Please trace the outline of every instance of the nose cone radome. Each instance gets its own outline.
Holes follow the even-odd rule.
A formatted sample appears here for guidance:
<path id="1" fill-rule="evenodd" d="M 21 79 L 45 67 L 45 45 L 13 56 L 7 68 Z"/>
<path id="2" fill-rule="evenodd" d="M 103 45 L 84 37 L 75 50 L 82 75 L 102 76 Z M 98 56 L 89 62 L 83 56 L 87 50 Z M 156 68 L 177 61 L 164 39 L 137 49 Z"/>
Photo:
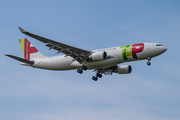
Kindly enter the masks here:
<path id="1" fill-rule="evenodd" d="M 157 55 L 159 55 L 164 53 L 167 49 L 166 47 L 162 46 L 157 46 L 156 52 L 153 52 Z"/>
<path id="2" fill-rule="evenodd" d="M 163 53 L 168 49 L 166 47 L 162 47 L 162 51 Z"/>
<path id="3" fill-rule="evenodd" d="M 167 50 L 167 48 L 163 46 L 160 46 L 158 50 L 158 54 L 162 54 L 163 53 Z"/>

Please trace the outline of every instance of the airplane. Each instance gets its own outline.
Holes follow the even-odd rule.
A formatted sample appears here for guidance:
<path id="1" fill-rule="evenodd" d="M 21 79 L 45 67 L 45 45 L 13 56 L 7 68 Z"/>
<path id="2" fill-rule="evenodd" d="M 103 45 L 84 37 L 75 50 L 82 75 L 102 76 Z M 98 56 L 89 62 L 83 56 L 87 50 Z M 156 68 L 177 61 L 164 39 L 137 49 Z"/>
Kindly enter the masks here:
<path id="1" fill-rule="evenodd" d="M 97 81 L 99 77 L 100 79 L 104 73 L 104 75 L 111 75 L 114 73 L 123 74 L 127 74 L 131 73 L 132 69 L 133 68 L 129 65 L 117 65 L 126 62 L 142 60 L 147 59 L 147 65 L 150 66 L 151 64 L 150 62 L 151 58 L 155 57 L 163 53 L 168 49 L 161 44 L 157 43 L 141 43 L 122 46 L 107 48 L 103 49 L 93 50 L 90 51 L 68 45 L 63 43 L 48 39 L 32 33 L 26 31 L 20 27 L 18 27 L 21 32 L 44 43 L 46 43 L 46 46 L 49 47 L 49 50 L 53 49 L 57 51 L 57 53 L 63 53 L 66 55 L 55 56 L 51 57 L 47 57 L 41 54 L 26 38 L 20 39 L 19 40 L 22 50 L 24 57 L 24 58 L 17 57 L 17 56 L 6 54 L 6 56 L 10 57 L 19 61 L 22 62 L 21 65 L 30 66 L 34 68 L 37 68 L 49 70 L 63 71 L 68 70 L 78 70 L 76 71 L 82 75 L 83 71 L 89 70 L 93 70 L 97 74 L 91 78 L 95 81 Z"/>

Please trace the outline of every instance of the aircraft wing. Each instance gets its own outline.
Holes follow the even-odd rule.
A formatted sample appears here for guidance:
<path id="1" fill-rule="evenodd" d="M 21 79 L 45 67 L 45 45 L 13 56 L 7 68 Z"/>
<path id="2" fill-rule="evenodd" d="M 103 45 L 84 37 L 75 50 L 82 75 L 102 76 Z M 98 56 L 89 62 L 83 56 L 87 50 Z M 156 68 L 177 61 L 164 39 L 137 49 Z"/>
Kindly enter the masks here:
<path id="1" fill-rule="evenodd" d="M 72 60 L 77 60 L 78 62 L 82 64 L 83 61 L 85 61 L 86 57 L 90 55 L 89 54 L 92 52 L 86 50 L 75 47 L 68 45 L 52 40 L 42 37 L 38 35 L 36 35 L 32 33 L 26 31 L 20 27 L 19 26 L 19 30 L 23 33 L 40 41 L 44 43 L 47 43 L 46 46 L 49 47 L 49 51 L 51 49 L 53 49 L 57 50 L 57 53 L 63 52 L 62 53 L 66 54 L 66 56 L 69 56 L 75 59 Z"/>

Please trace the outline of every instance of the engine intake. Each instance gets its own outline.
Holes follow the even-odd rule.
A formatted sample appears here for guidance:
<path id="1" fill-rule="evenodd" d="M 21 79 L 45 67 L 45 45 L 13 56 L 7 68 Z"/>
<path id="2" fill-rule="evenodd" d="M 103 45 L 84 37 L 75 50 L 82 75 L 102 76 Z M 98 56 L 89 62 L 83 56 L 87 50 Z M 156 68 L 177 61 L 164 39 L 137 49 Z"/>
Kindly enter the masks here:
<path id="1" fill-rule="evenodd" d="M 107 53 L 105 52 L 95 52 L 97 53 L 92 53 L 87 60 L 88 61 L 100 61 L 108 59 L 107 58 Z"/>
<path id="2" fill-rule="evenodd" d="M 120 74 L 127 74 L 131 73 L 132 69 L 133 68 L 129 65 L 119 65 L 115 70 L 114 72 Z"/>

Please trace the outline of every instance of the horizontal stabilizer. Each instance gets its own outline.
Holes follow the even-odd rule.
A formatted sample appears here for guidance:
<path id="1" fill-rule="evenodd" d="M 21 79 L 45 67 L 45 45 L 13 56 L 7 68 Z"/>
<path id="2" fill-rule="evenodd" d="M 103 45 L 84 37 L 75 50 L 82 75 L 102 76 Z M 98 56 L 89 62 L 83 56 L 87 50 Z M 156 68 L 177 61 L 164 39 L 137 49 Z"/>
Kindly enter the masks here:
<path id="1" fill-rule="evenodd" d="M 31 65 L 35 64 L 33 63 L 35 62 L 31 61 L 21 58 L 11 55 L 5 55 L 7 56 L 17 60 L 21 62 L 26 63 Z"/>

